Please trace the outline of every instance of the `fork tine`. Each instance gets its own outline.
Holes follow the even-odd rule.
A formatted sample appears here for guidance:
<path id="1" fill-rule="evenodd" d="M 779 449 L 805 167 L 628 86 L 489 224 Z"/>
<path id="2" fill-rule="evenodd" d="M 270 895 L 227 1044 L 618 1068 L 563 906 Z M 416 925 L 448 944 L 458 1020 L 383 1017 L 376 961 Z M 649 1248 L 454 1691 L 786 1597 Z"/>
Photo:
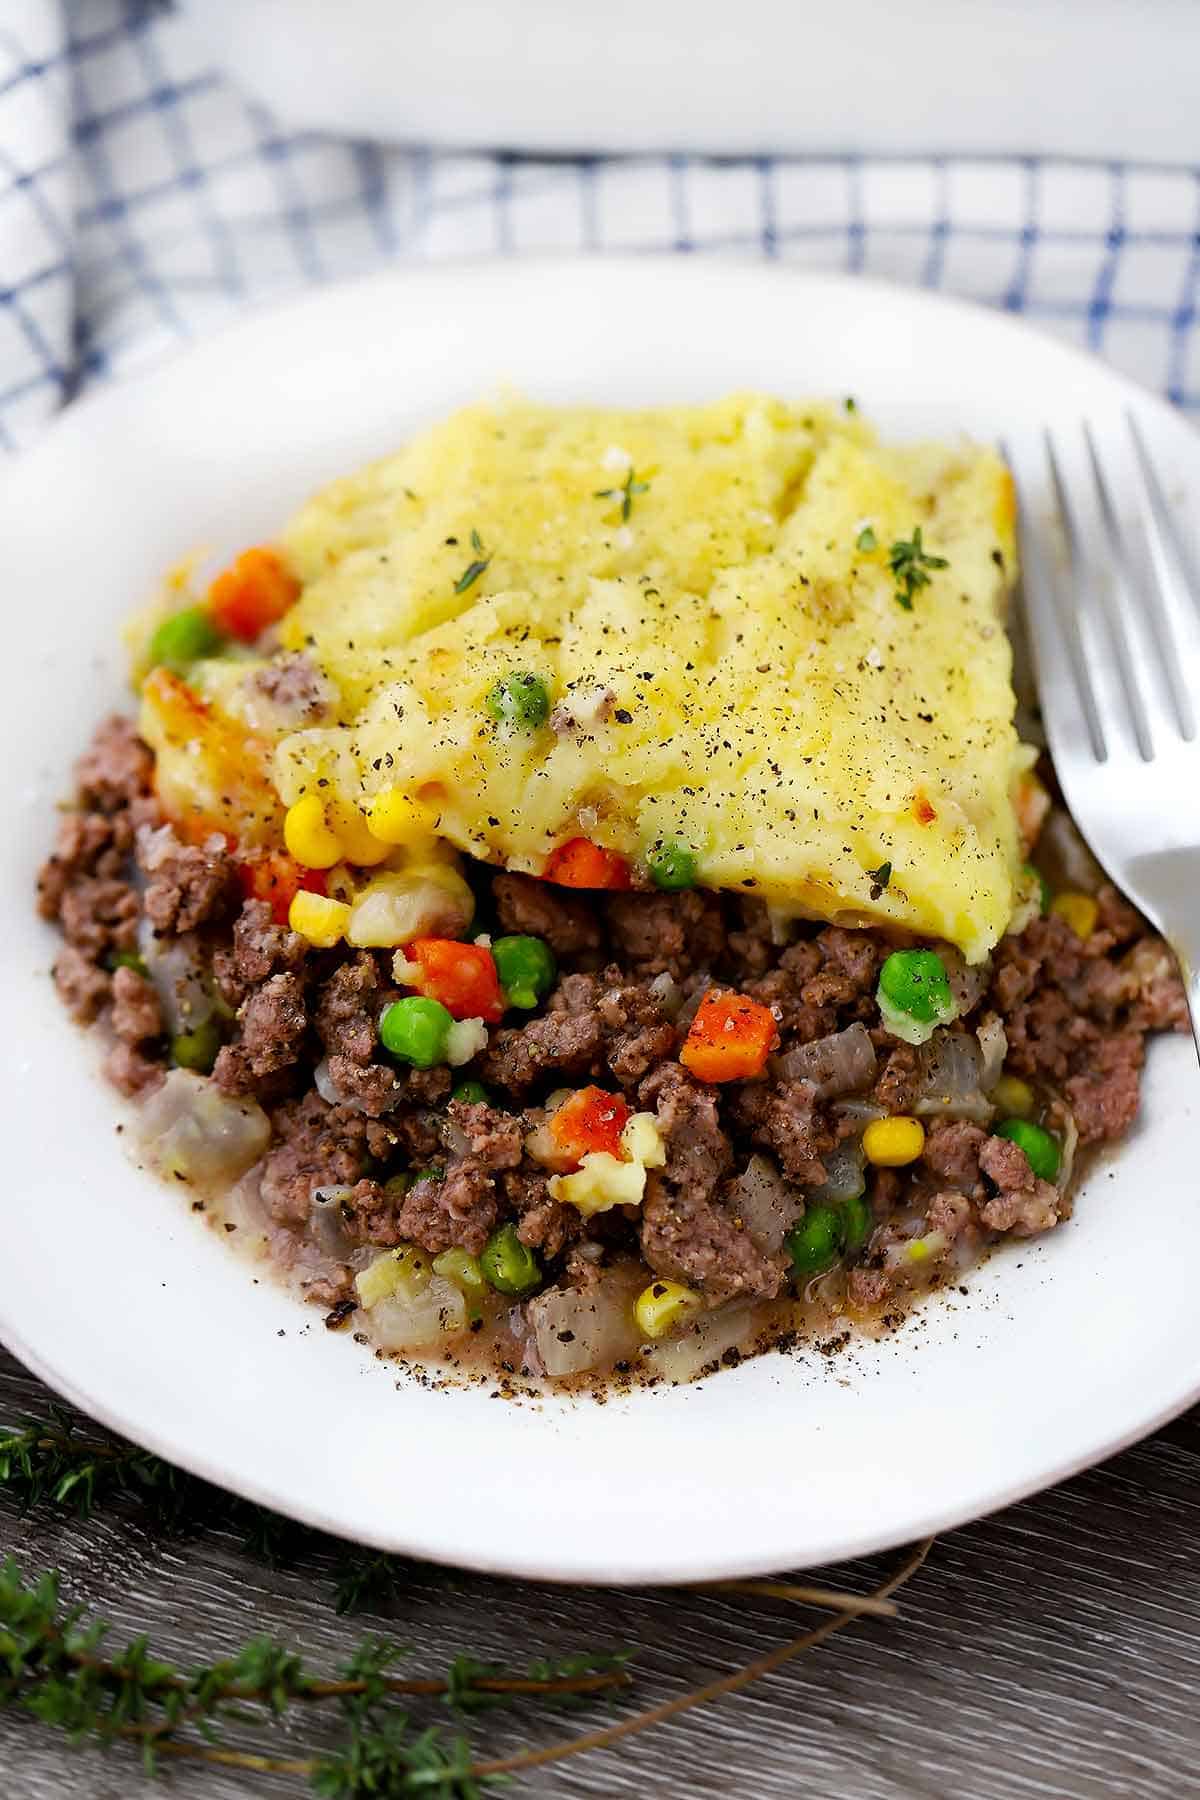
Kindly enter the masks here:
<path id="1" fill-rule="evenodd" d="M 1102 674 L 1115 674 L 1138 750 L 1144 762 L 1152 759 L 1153 749 L 1145 706 L 1131 666 L 1131 648 L 1119 610 L 1115 605 L 1106 576 L 1100 572 L 1084 546 L 1075 499 L 1071 497 L 1050 432 L 1045 435 L 1053 483 L 1071 551 L 1074 579 L 1073 585 L 1082 636 L 1086 627 L 1090 635 L 1095 632 L 1098 612 L 1107 633 L 1109 649 L 1116 654 L 1105 654 L 1099 643 L 1093 645 L 1099 653 L 1097 666 Z"/>
<path id="2" fill-rule="evenodd" d="M 1190 695 L 1182 679 L 1179 653 L 1173 641 L 1173 631 L 1156 569 L 1149 583 L 1138 579 L 1090 426 L 1085 421 L 1083 431 L 1100 508 L 1118 579 L 1131 604 L 1118 610 L 1118 636 L 1130 674 L 1128 687 L 1142 699 L 1129 653 L 1131 636 L 1130 627 L 1138 634 L 1138 622 L 1143 619 L 1148 629 L 1142 636 L 1148 637 L 1172 700 L 1181 735 L 1188 740 L 1196 734 Z M 1145 717 L 1145 747 L 1139 730 L 1139 745 L 1148 761 L 1152 751 L 1149 717 Z"/>
<path id="3" fill-rule="evenodd" d="M 1126 419 L 1139 468 L 1146 500 L 1146 530 L 1159 587 L 1164 596 L 1182 590 L 1200 617 L 1200 582 L 1180 533 L 1135 414 L 1127 409 Z"/>
<path id="4" fill-rule="evenodd" d="M 1083 554 L 1074 512 L 1069 503 L 1052 438 L 1046 430 L 1043 441 L 1058 514 L 1068 555 L 1069 568 L 1067 582 L 1050 579 L 1047 560 L 1037 551 L 1045 589 L 1052 597 L 1052 609 L 1065 652 L 1060 674 L 1069 677 L 1081 704 L 1094 758 L 1102 763 L 1108 760 L 1108 745 L 1084 651 L 1078 612 L 1072 602 L 1072 596 L 1080 590 L 1086 577 Z M 1022 538 L 1023 554 L 1036 542 L 1035 532 L 1027 525 Z M 1041 632 L 1035 637 L 1039 666 L 1044 653 L 1041 644 L 1047 633 Z M 1061 692 L 1064 685 L 1060 679 L 1056 691 Z"/>
<path id="5" fill-rule="evenodd" d="M 1069 728 L 1079 740 L 1079 753 L 1085 755 L 1089 748 L 1094 759 L 1102 764 L 1107 758 L 1107 747 L 1080 642 L 1077 621 L 1063 596 L 1060 583 L 1055 580 L 1026 496 L 1033 488 L 1022 480 L 1007 444 L 998 446 L 1013 476 L 1017 497 L 1024 609 L 1040 692 L 1055 694 L 1053 729 L 1060 731 Z M 1078 711 L 1070 702 L 1078 701 Z"/>

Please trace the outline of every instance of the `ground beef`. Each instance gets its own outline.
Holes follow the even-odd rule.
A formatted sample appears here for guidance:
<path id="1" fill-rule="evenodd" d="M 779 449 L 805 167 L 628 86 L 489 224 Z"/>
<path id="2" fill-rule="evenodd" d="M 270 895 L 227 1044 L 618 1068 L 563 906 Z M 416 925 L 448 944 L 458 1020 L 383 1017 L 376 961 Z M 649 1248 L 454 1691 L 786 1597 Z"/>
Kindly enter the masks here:
<path id="1" fill-rule="evenodd" d="M 1144 1058 L 1144 1044 L 1140 1033 L 1129 1031 L 1101 1039 L 1091 1048 L 1086 1071 L 1067 1079 L 1064 1092 L 1075 1118 L 1081 1143 L 1087 1144 L 1118 1139 L 1129 1129 L 1136 1117 L 1139 1105 L 1140 1073 Z"/>
<path id="2" fill-rule="evenodd" d="M 142 1097 L 161 1083 L 166 1075 L 163 1061 L 148 1054 L 137 1045 L 119 1040 L 107 1054 L 103 1065 L 106 1078 L 126 1097 Z"/>
<path id="3" fill-rule="evenodd" d="M 233 1095 L 256 1093 L 263 1082 L 296 1064 L 304 1048 L 308 1020 L 302 983 L 295 974 L 275 974 L 249 995 L 239 1012 L 240 1031 L 236 1040 L 220 1050 L 213 1073 L 217 1085 L 223 1092 Z"/>
<path id="4" fill-rule="evenodd" d="M 557 1257 L 583 1234 L 586 1222 L 576 1207 L 557 1201 L 550 1196 L 546 1172 L 526 1167 L 507 1171 L 499 1178 L 505 1206 L 517 1216 L 519 1237 L 522 1243 L 551 1259 Z"/>
<path id="5" fill-rule="evenodd" d="M 728 931 L 726 947 L 726 961 L 732 974 L 741 986 L 765 974 L 778 959 L 780 946 L 776 939 L 768 908 L 763 901 L 738 895 L 733 902 L 736 918 L 733 928 Z"/>
<path id="6" fill-rule="evenodd" d="M 612 965 L 600 975 L 574 974 L 565 977 L 548 1001 L 549 1010 L 579 1016 L 590 1016 L 597 1020 L 606 1037 L 605 1059 L 611 1072 L 624 1087 L 633 1087 L 654 1067 L 674 1054 L 681 1035 L 664 1011 L 660 997 L 652 991 L 650 982 L 627 983 L 618 967 Z"/>
<path id="7" fill-rule="evenodd" d="M 492 890 L 501 924 L 507 933 L 542 937 L 559 956 L 567 956 L 600 949 L 602 941 L 600 922 L 589 900 L 528 876 L 514 873 L 502 873 L 493 877 Z"/>
<path id="8" fill-rule="evenodd" d="M 343 1101 L 354 1104 L 371 1117 L 380 1117 L 392 1110 L 406 1091 L 391 1067 L 380 1064 L 362 1065 L 343 1055 L 330 1055 L 327 1065 L 329 1080 Z"/>
<path id="9" fill-rule="evenodd" d="M 782 1285 L 788 1261 L 785 1251 L 770 1255 L 759 1250 L 748 1232 L 721 1203 L 704 1197 L 701 1193 L 653 1175 L 648 1178 L 642 1213 L 640 1240 L 643 1258 L 655 1273 L 700 1288 L 714 1305 L 737 1297 L 774 1298 Z"/>
<path id="10" fill-rule="evenodd" d="M 344 1107 L 330 1106 L 312 1089 L 299 1099 L 282 1103 L 271 1115 L 275 1146 L 265 1158 L 261 1188 L 263 1198 L 276 1222 L 295 1226 L 307 1222 L 313 1190 L 319 1186 L 352 1186 L 362 1178 L 372 1158 L 389 1155 L 395 1141 L 379 1127 Z"/>
<path id="11" fill-rule="evenodd" d="M 654 1109 L 667 1154 L 661 1180 L 671 1191 L 685 1191 L 704 1199 L 714 1193 L 733 1163 L 733 1150 L 719 1117 L 717 1094 L 710 1088 L 695 1081 L 676 1063 L 666 1063 L 645 1079 L 638 1092 L 642 1107 Z"/>
<path id="12" fill-rule="evenodd" d="M 801 1184 L 820 1184 L 827 1176 L 822 1157 L 835 1146 L 835 1135 L 818 1105 L 817 1091 L 812 1081 L 785 1081 L 776 1087 L 763 1082 L 743 1083 L 733 1102 L 732 1115 L 736 1124 L 749 1135 L 754 1143 L 774 1153 L 788 1178 Z"/>
<path id="13" fill-rule="evenodd" d="M 37 888 L 39 914 L 47 920 L 59 919 L 64 894 L 87 877 L 98 876 L 108 879 L 120 876 L 125 866 L 128 844 L 120 845 L 117 820 L 98 812 L 70 812 L 60 822 L 55 850 L 39 872 Z"/>
<path id="14" fill-rule="evenodd" d="M 421 1246 L 432 1255 L 453 1247 L 461 1247 L 476 1255 L 484 1249 L 498 1216 L 498 1199 L 492 1175 L 471 1158 L 449 1167 L 442 1178 L 426 1177 L 416 1181 L 405 1197 L 397 1219 L 402 1237 Z"/>
<path id="15" fill-rule="evenodd" d="M 520 1098 L 551 1077 L 584 1077 L 593 1073 L 603 1048 L 603 1028 L 596 1012 L 577 1014 L 550 1012 L 520 1028 L 501 1030 L 496 1034 L 482 1060 L 482 1078 Z"/>
<path id="16" fill-rule="evenodd" d="M 73 1017 L 81 1024 L 91 1024 L 109 1000 L 111 989 L 111 977 L 78 949 L 69 945 L 59 953 L 53 968 L 55 986 L 61 1000 Z"/>
<path id="17" fill-rule="evenodd" d="M 926 1209 L 925 1219 L 927 1231 L 940 1231 L 946 1239 L 948 1245 L 954 1243 L 967 1231 L 971 1229 L 973 1217 L 971 1203 L 962 1192 L 949 1190 L 936 1192 Z"/>
<path id="18" fill-rule="evenodd" d="M 872 1093 L 873 1100 L 886 1113 L 907 1113 L 913 1104 L 923 1078 L 923 1069 L 918 1050 L 914 1047 L 903 1043 L 898 1044 L 881 1030 L 872 1034 L 877 1047 L 885 1052 L 885 1059 Z"/>
<path id="19" fill-rule="evenodd" d="M 359 1064 L 369 1063 L 376 1047 L 376 1019 L 379 1008 L 380 976 L 373 960 L 366 952 L 362 952 L 339 968 L 321 988 L 315 1019 L 318 1034 L 328 1050 Z"/>
<path id="20" fill-rule="evenodd" d="M 299 935 L 276 923 L 270 905 L 263 900 L 247 899 L 233 925 L 231 948 L 219 948 L 213 955 L 213 971 L 223 995 L 232 1005 L 239 1005 L 252 987 L 265 981 L 274 974 L 296 972 L 308 956 L 308 945 Z"/>
<path id="21" fill-rule="evenodd" d="M 726 947 L 726 933 L 720 896 L 693 889 L 679 894 L 616 893 L 607 896 L 606 916 L 610 934 L 621 959 L 640 977 L 666 972 L 679 979 L 701 968 L 707 969 L 720 959 Z"/>
<path id="22" fill-rule="evenodd" d="M 873 1000 L 880 964 L 888 948 L 869 933 L 828 926 L 818 933 L 814 943 L 822 958 L 822 970 L 804 984 L 803 997 L 808 1006 L 847 1008 L 868 997 Z"/>
<path id="23" fill-rule="evenodd" d="M 977 1125 L 964 1121 L 935 1123 L 928 1131 L 922 1156 L 923 1168 L 938 1181 L 946 1183 L 964 1195 L 978 1191 L 980 1184 L 980 1152 L 989 1135 Z"/>
<path id="24" fill-rule="evenodd" d="M 318 723 L 325 717 L 335 699 L 335 691 L 327 679 L 304 654 L 287 654 L 256 672 L 252 679 L 251 686 L 268 701 L 281 720 L 297 727 Z"/>
<path id="25" fill-rule="evenodd" d="M 1138 1111 L 1144 1032 L 1148 1029 L 1188 1029 L 1188 1017 L 1182 981 L 1166 946 L 1146 928 L 1138 913 L 1109 885 L 1099 890 L 1097 925 L 1087 939 L 1078 938 L 1064 920 L 1053 915 L 1034 921 L 1019 937 L 1003 939 L 995 954 L 991 993 L 1008 1033 L 1008 1064 L 1022 1074 L 1060 1087 L 1072 1109 L 1084 1144 L 1118 1138 L 1130 1127 Z"/>
<path id="26" fill-rule="evenodd" d="M 980 1207 L 980 1216 L 984 1224 L 994 1231 L 1011 1231 L 1018 1236 L 1033 1235 L 1056 1225 L 1059 1215 L 1059 1195 L 1053 1184 L 1035 1176 L 1024 1153 L 1017 1145 L 1002 1137 L 988 1137 L 983 1146 L 979 1158 L 981 1170 L 995 1185 L 999 1192 Z"/>
<path id="27" fill-rule="evenodd" d="M 733 1147 L 720 1119 L 717 1094 L 694 1080 L 676 1063 L 666 1063 L 645 1079 L 638 1092 L 641 1105 L 654 1108 L 666 1151 L 665 1166 L 648 1178 L 641 1216 L 640 1238 L 643 1257 L 654 1272 L 701 1288 L 714 1304 L 739 1295 L 774 1297 L 782 1282 L 787 1257 L 765 1255 L 755 1245 L 749 1233 L 714 1196 L 733 1164 Z"/>
<path id="28" fill-rule="evenodd" d="M 356 1183 L 341 1204 L 342 1221 L 348 1236 L 359 1243 L 391 1249 L 403 1241 L 398 1219 L 399 1202 L 395 1194 L 377 1180 L 365 1178 Z"/>
<path id="29" fill-rule="evenodd" d="M 116 1036 L 127 1044 L 136 1045 L 159 1036 L 163 1030 L 163 1016 L 157 992 L 152 983 L 131 967 L 121 966 L 115 970 L 112 980 L 112 1027 Z"/>
<path id="30" fill-rule="evenodd" d="M 120 715 L 113 715 L 100 726 L 87 750 L 77 764 L 76 771 L 80 803 L 86 809 L 112 814 L 131 807 L 151 792 L 154 769 L 153 753 L 139 737 L 131 721 Z"/>
<path id="31" fill-rule="evenodd" d="M 141 905 L 157 935 L 179 935 L 203 925 L 220 923 L 230 918 L 237 909 L 241 889 L 236 867 L 223 848 L 182 844 L 170 826 L 156 828 L 144 827 L 137 836 L 137 861 L 148 878 Z"/>
<path id="32" fill-rule="evenodd" d="M 65 890 L 61 898 L 59 918 L 66 941 L 94 961 L 114 952 L 131 951 L 136 947 L 140 911 L 137 893 L 129 883 L 116 878 L 86 877 Z"/>
<path id="33" fill-rule="evenodd" d="M 499 1111 L 488 1104 L 471 1104 L 452 1100 L 448 1109 L 449 1118 L 466 1136 L 471 1157 L 489 1171 L 515 1169 L 521 1162 L 524 1150 L 524 1130 L 520 1118 Z"/>

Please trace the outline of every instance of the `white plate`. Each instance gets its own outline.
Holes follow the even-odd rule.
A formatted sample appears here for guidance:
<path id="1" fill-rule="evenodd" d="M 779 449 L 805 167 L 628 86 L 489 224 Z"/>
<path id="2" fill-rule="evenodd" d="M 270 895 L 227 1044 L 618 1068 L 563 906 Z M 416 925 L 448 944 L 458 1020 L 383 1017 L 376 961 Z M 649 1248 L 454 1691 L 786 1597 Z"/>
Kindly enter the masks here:
<path id="1" fill-rule="evenodd" d="M 594 1581 L 668 1581 L 763 1571 L 853 1555 L 953 1524 L 1022 1495 L 1112 1451 L 1185 1407 L 1199 1392 L 1194 1279 L 1197 1064 L 1183 1038 L 1154 1047 L 1141 1129 L 1081 1195 L 1075 1220 L 1043 1242 L 1003 1253 L 970 1280 L 968 1296 L 935 1301 L 894 1340 L 833 1357 L 761 1358 L 693 1387 L 612 1400 L 510 1405 L 477 1391 L 429 1391 L 322 1327 L 319 1315 L 252 1276 L 166 1189 L 129 1168 L 87 1045 L 60 1013 L 47 973 L 56 940 L 32 915 L 32 877 L 51 835 L 50 807 L 100 711 L 123 698 L 116 625 L 176 557 L 198 544 L 222 553 L 270 534 L 312 486 L 393 445 L 414 428 L 506 380 L 548 400 L 693 401 L 752 384 L 790 396 L 853 393 L 887 430 L 1027 438 L 1043 420 L 1109 422 L 1131 404 L 1182 501 L 1200 507 L 1200 447 L 1181 420 L 1101 366 L 1001 317 L 917 293 L 729 263 L 672 262 L 522 263 L 386 274 L 252 319 L 149 376 L 74 408 L 17 468 L 0 500 L 7 624 L 0 711 L 7 877 L 0 900 L 7 957 L 1 1336 L 46 1381 L 109 1425 L 208 1478 L 323 1528 L 391 1549 L 520 1575 Z"/>

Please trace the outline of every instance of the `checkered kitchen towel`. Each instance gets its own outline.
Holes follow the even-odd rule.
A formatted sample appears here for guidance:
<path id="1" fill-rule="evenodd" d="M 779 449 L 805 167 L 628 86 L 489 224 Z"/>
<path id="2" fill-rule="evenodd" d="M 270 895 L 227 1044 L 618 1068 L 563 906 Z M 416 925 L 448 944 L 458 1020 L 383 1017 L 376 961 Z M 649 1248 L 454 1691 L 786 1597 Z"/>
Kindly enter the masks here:
<path id="1" fill-rule="evenodd" d="M 384 149 L 371 143 L 287 134 L 208 65 L 185 20 L 146 0 L 0 0 L 0 444 L 11 449 L 31 440 L 56 408 L 86 386 L 137 367 L 254 301 L 392 262 L 559 249 L 759 255 L 811 267 L 857 270 L 947 290 L 1018 312 L 1103 354 L 1183 406 L 1200 410 L 1200 168 L 1100 161 L 976 158 L 947 154 L 713 160 L 691 157 L 545 159 Z"/>

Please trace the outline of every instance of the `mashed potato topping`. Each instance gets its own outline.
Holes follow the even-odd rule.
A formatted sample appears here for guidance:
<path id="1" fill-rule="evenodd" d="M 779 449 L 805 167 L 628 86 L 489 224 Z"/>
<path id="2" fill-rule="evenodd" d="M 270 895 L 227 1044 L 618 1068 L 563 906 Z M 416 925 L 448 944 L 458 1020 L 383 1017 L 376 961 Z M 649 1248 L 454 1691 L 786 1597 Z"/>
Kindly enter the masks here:
<path id="1" fill-rule="evenodd" d="M 468 409 L 313 498 L 284 533 L 282 550 L 303 591 L 281 625 L 284 653 L 305 655 L 336 698 L 317 721 L 286 730 L 251 709 L 244 664 L 212 676 L 208 699 L 273 739 L 273 781 L 285 808 L 314 792 L 336 811 L 366 813 L 382 793 L 412 810 L 425 832 L 483 860 L 540 875 L 557 849 L 580 837 L 627 860 L 635 876 L 664 846 L 690 854 L 698 883 L 754 894 L 782 910 L 850 923 L 890 922 L 983 956 L 1009 926 L 1021 866 L 1013 789 L 1024 758 L 1014 730 L 1010 651 L 1002 617 L 1014 565 L 1012 483 L 997 456 L 970 444 L 883 448 L 856 414 L 745 395 L 707 406 L 624 412 L 507 402 Z M 488 697 L 513 675 L 544 683 L 548 715 L 498 719 Z"/>

